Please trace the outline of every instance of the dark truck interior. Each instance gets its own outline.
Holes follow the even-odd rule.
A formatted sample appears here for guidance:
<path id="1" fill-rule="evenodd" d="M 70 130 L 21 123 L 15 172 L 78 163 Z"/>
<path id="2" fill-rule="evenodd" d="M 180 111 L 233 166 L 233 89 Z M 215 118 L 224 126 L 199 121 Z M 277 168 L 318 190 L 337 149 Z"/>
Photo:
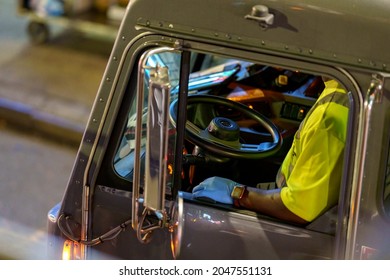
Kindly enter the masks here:
<path id="1" fill-rule="evenodd" d="M 200 66 L 191 73 L 188 87 L 187 120 L 191 125 L 186 127 L 186 137 L 183 150 L 180 189 L 188 200 L 191 200 L 191 191 L 198 183 L 211 176 L 221 176 L 251 186 L 264 182 L 274 182 L 278 170 L 293 141 L 294 135 L 302 121 L 324 88 L 322 77 L 294 70 L 227 59 L 221 64 L 213 65 L 214 61 L 210 67 Z M 121 129 L 120 141 L 115 151 L 113 176 L 120 178 L 114 188 L 126 190 L 133 179 L 133 152 L 135 124 L 133 103 L 127 111 L 126 125 Z M 169 133 L 172 137 L 172 145 L 175 140 L 175 113 L 177 100 L 178 84 L 171 87 L 171 101 L 170 112 L 172 129 Z M 318 222 L 322 231 L 334 233 L 337 206 L 324 214 L 326 222 Z M 147 112 L 146 107 L 142 119 L 142 136 L 146 136 L 146 126 Z M 170 156 L 173 163 L 175 155 L 171 149 Z M 101 178 L 100 182 L 103 186 L 107 178 Z M 170 195 L 169 183 L 165 194 Z M 203 62 L 208 60 L 203 57 Z"/>

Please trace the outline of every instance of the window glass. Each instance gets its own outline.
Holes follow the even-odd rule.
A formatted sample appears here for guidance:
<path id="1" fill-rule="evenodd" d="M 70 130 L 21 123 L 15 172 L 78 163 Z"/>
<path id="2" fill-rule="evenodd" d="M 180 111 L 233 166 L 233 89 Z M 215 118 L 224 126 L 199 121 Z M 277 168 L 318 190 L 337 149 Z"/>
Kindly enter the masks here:
<path id="1" fill-rule="evenodd" d="M 263 183 L 275 182 L 278 172 L 289 153 L 294 140 L 299 140 L 300 128 L 304 126 L 305 117 L 313 113 L 311 109 L 328 102 L 339 103 L 340 106 L 328 120 L 324 125 L 334 127 L 347 125 L 336 120 L 338 112 L 343 110 L 343 118 L 347 120 L 348 110 L 348 99 L 344 93 L 344 99 L 329 101 L 325 99 L 319 104 L 315 104 L 325 87 L 327 78 L 293 69 L 289 69 L 242 60 L 230 57 L 201 54 L 193 52 L 189 66 L 188 103 L 186 108 L 187 120 L 185 138 L 183 145 L 183 161 L 182 170 L 174 171 L 172 165 L 168 165 L 167 176 L 175 172 L 181 172 L 181 191 L 191 192 L 194 187 L 207 178 L 214 176 L 224 177 L 249 186 L 263 187 Z M 169 138 L 168 155 L 173 158 L 168 162 L 174 162 L 176 139 L 176 112 L 179 105 L 177 101 L 180 81 L 180 52 L 166 52 L 154 55 L 148 59 L 148 67 L 164 66 L 168 68 L 170 84 L 170 129 L 166 132 L 173 136 Z M 114 166 L 118 175 L 131 181 L 134 164 L 134 137 L 136 117 L 136 99 L 129 109 L 127 125 L 123 132 L 121 142 L 116 154 Z M 148 84 L 150 71 L 145 74 L 144 89 L 145 97 L 142 116 L 142 142 L 143 148 L 146 140 Z M 339 189 L 343 159 L 337 161 L 338 170 L 337 175 L 328 177 L 329 182 Z M 338 156 L 342 154 L 343 146 L 338 151 L 333 147 L 325 147 L 321 141 L 312 144 L 313 152 L 328 148 Z M 324 174 L 331 167 L 323 165 L 323 161 L 314 163 L 312 168 Z M 346 130 L 332 136 L 346 141 Z M 338 190 L 331 199 L 337 203 Z M 295 164 L 294 155 L 289 158 L 291 165 Z M 277 181 L 278 187 L 284 187 L 283 183 Z M 194 102 L 196 96 L 203 98 Z M 274 140 L 280 136 L 281 141 Z M 272 132 L 274 127 L 278 133 Z M 309 154 L 306 160 L 311 160 Z M 387 186 L 390 181 L 387 176 Z"/>
<path id="2" fill-rule="evenodd" d="M 114 163 L 114 168 L 118 175 L 131 181 L 133 176 L 134 160 L 135 136 L 137 98 L 135 98 L 129 109 L 127 124 L 121 138 L 121 142 L 115 156 Z M 147 66 L 153 68 L 157 66 L 162 67 L 167 67 L 169 71 L 169 77 L 171 88 L 172 96 L 178 95 L 180 71 L 180 54 L 176 52 L 164 52 L 151 56 L 147 61 Z M 144 150 L 146 140 L 147 110 L 147 105 L 149 94 L 149 86 L 150 70 L 146 69 L 144 79 L 144 98 L 142 120 L 143 129 L 142 134 L 143 137 L 141 143 Z M 205 86 L 203 85 L 207 83 L 203 77 L 200 86 L 196 80 L 197 72 L 190 73 L 193 76 L 190 88 L 196 90 L 200 87 L 209 87 L 215 83 L 219 83 L 218 79 L 225 78 L 229 75 L 232 75 L 233 71 L 223 72 L 222 73 L 208 84 Z M 206 69 L 204 73 L 205 75 L 210 68 L 217 66 L 216 63 L 221 63 L 231 60 L 223 58 L 209 59 L 207 56 L 207 59 L 202 59 L 202 68 Z M 191 60 L 191 64 L 190 69 L 194 68 L 195 61 L 198 60 L 199 54 L 193 53 Z M 215 69 L 211 72 L 221 72 L 219 69 Z"/>
<path id="3" fill-rule="evenodd" d="M 191 59 L 189 85 L 189 94 L 204 94 L 222 97 L 239 102 L 259 112 L 277 123 L 283 134 L 284 144 L 280 152 L 272 159 L 267 159 L 266 170 L 272 171 L 263 173 L 272 175 L 268 176 L 264 175 L 265 178 L 253 178 L 247 182 L 252 183 L 258 180 L 264 180 L 271 179 L 280 165 L 280 158 L 285 156 L 296 130 L 323 88 L 321 77 L 293 70 L 274 67 L 228 57 L 191 53 Z M 127 124 L 123 132 L 121 142 L 115 157 L 114 167 L 119 176 L 132 180 L 134 140 L 136 116 L 136 98 L 129 108 Z M 168 68 L 171 87 L 172 101 L 178 93 L 180 70 L 180 54 L 173 52 L 156 54 L 149 58 L 147 63 L 148 67 L 164 66 Z M 250 130 L 257 132 L 257 137 L 243 131 L 240 139 L 248 143 L 255 143 L 259 139 L 253 139 L 258 137 L 266 139 L 270 136 L 260 126 L 251 126 Z M 142 144 L 146 142 L 146 126 L 149 70 L 145 71 L 144 94 Z M 201 112 L 208 111 L 209 107 L 205 106 L 192 115 L 188 114 L 190 119 L 202 129 L 206 128 L 210 121 L 207 117 L 201 118 Z M 240 120 L 240 115 L 235 112 L 221 106 L 216 113 L 244 123 L 249 120 Z"/>
<path id="4" fill-rule="evenodd" d="M 147 59 L 144 77 L 143 101 L 141 143 L 141 157 L 143 158 L 145 151 L 147 119 L 148 113 L 149 83 L 151 73 L 158 67 L 167 67 L 169 70 L 169 79 L 172 86 L 178 86 L 180 63 L 180 54 L 171 52 L 166 52 L 152 55 Z M 131 181 L 133 178 L 134 160 L 135 138 L 137 115 L 137 107 L 138 97 L 137 95 L 130 107 L 126 125 L 121 138 L 121 142 L 116 153 L 114 160 L 114 168 L 118 175 Z M 144 161 L 142 160 L 141 170 L 144 170 Z"/>

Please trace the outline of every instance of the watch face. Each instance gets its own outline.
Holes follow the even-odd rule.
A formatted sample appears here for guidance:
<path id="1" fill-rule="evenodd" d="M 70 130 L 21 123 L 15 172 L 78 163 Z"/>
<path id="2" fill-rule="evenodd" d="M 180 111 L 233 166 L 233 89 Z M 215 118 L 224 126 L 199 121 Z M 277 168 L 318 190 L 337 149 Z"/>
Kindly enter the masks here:
<path id="1" fill-rule="evenodd" d="M 233 190 L 231 195 L 232 197 L 232 198 L 236 199 L 240 199 L 242 196 L 245 190 L 246 189 L 242 186 L 235 186 Z"/>

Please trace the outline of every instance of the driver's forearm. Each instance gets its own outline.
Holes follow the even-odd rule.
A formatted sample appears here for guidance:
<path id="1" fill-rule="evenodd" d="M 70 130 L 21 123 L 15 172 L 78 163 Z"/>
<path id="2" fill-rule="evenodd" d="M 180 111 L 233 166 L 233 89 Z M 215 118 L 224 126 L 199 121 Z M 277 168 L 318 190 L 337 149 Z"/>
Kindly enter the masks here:
<path id="1" fill-rule="evenodd" d="M 247 189 L 248 191 L 246 195 L 239 200 L 239 205 L 244 208 L 251 210 L 284 220 L 296 223 L 303 224 L 308 222 L 296 215 L 286 208 L 281 199 L 280 194 L 280 189 L 266 190 L 252 188 L 248 187 Z"/>

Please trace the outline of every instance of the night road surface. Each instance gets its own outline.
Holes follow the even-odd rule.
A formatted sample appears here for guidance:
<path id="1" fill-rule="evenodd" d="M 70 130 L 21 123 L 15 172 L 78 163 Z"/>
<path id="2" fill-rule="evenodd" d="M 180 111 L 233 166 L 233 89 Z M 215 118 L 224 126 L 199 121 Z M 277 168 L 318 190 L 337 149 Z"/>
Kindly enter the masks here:
<path id="1" fill-rule="evenodd" d="M 9 129 L 3 125 L 0 129 L 0 234 L 0 259 L 45 259 L 46 249 L 46 235 L 47 213 L 51 207 L 61 200 L 71 171 L 76 154 L 76 149 L 32 134 L 25 134 L 16 130 Z"/>

